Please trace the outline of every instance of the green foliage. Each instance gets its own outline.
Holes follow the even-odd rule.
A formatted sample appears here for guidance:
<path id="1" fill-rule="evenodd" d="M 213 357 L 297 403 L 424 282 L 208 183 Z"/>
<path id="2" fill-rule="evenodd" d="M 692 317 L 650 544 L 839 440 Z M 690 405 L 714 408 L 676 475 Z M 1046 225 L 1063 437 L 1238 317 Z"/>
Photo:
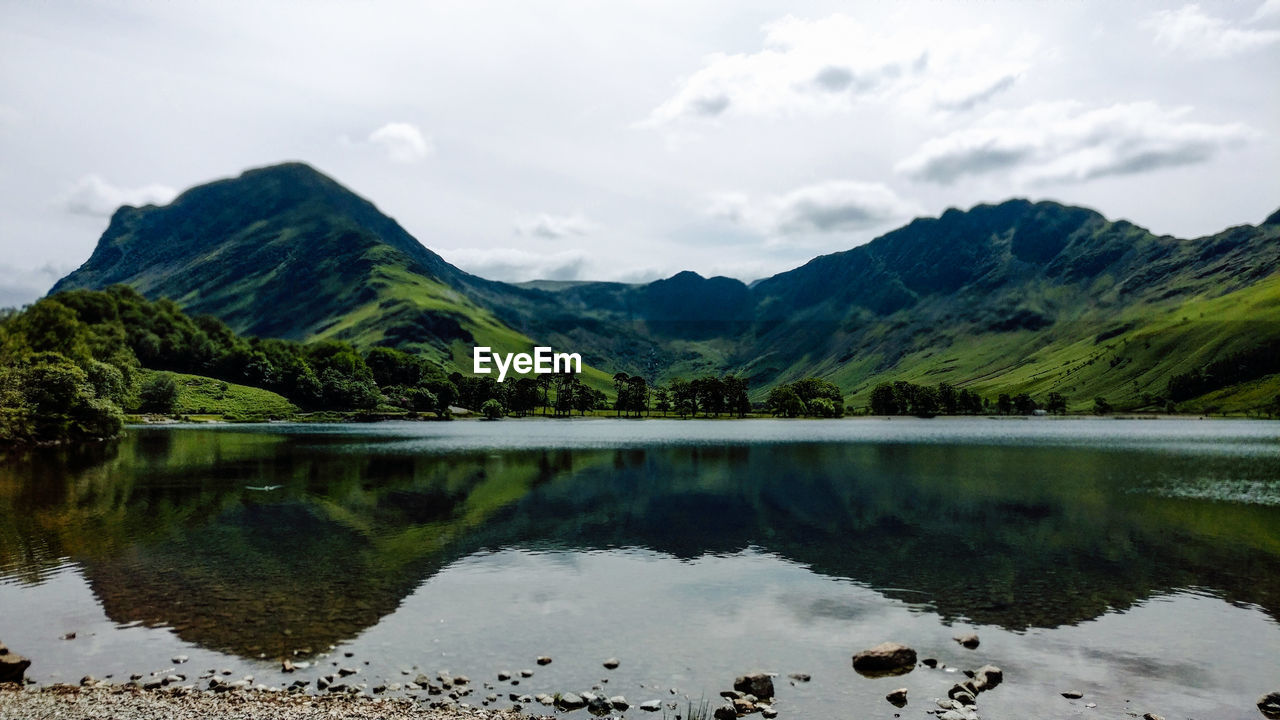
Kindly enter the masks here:
<path id="1" fill-rule="evenodd" d="M 1280 337 L 1232 354 L 1185 373 L 1173 376 L 1168 383 L 1167 390 L 1169 398 L 1175 402 L 1181 402 L 1226 387 L 1243 383 L 1280 372 Z"/>
<path id="2" fill-rule="evenodd" d="M 743 418 L 751 409 L 747 380 L 737 375 L 705 375 L 690 381 L 675 377 L 665 386 L 648 386 L 642 378 L 631 378 L 627 406 L 638 414 L 641 410 L 648 412 L 651 407 L 664 414 L 673 411 L 683 418 L 701 414 L 707 417 L 719 417 L 722 413 Z"/>
<path id="3" fill-rule="evenodd" d="M 19 364 L 0 369 L 0 399 L 4 399 L 4 409 L 0 416 L 0 442 L 50 442 L 66 440 L 85 440 L 114 437 L 120 433 L 124 418 L 119 408 L 109 399 L 97 396 L 86 372 L 68 359 L 56 353 L 42 352 L 30 355 Z"/>
<path id="4" fill-rule="evenodd" d="M 385 402 L 378 379 L 400 392 L 412 410 L 445 414 L 458 391 L 435 365 L 409 353 L 377 347 L 365 356 L 349 344 L 329 340 L 310 344 L 240 337 L 215 317 L 189 317 L 169 300 L 149 301 L 128 287 L 114 286 L 104 291 L 72 290 L 41 300 L 22 311 L 0 316 L 0 355 L 5 403 L 0 416 L 0 442 L 38 442 L 118 435 L 122 408 L 134 397 L 138 410 L 151 413 L 218 414 L 243 419 L 291 416 L 300 407 L 309 410 L 373 410 Z"/>
<path id="5" fill-rule="evenodd" d="M 123 371 L 118 367 L 98 360 L 90 359 L 85 363 L 84 368 L 87 378 L 94 390 L 95 396 L 111 402 L 119 407 L 123 407 L 128 396 L 129 388 Z"/>
<path id="6" fill-rule="evenodd" d="M 502 418 L 505 413 L 505 411 L 501 403 L 495 399 L 488 399 L 482 405 L 480 409 L 486 420 L 498 420 Z"/>
<path id="7" fill-rule="evenodd" d="M 870 396 L 869 408 L 872 415 L 903 415 L 932 416 L 941 413 L 949 415 L 976 415 L 983 413 L 983 399 L 976 393 L 967 389 L 957 389 L 946 383 L 942 383 L 935 387 L 923 386 L 900 380 L 881 383 L 875 387 Z"/>
<path id="8" fill-rule="evenodd" d="M 175 410 L 179 393 L 176 381 L 171 373 L 163 372 L 149 376 L 142 384 L 138 394 L 138 409 L 142 412 L 147 413 L 170 414 Z"/>
<path id="9" fill-rule="evenodd" d="M 1067 409 L 1067 405 L 1065 397 L 1060 392 L 1050 392 L 1047 397 L 1045 408 L 1048 413 L 1060 415 L 1065 414 Z"/>
<path id="10" fill-rule="evenodd" d="M 1110 403 L 1103 397 L 1099 396 L 1094 399 L 1093 412 L 1096 415 L 1106 415 L 1111 413 L 1113 409 Z"/>
<path id="11" fill-rule="evenodd" d="M 782 385 L 771 389 L 765 407 L 775 416 L 791 418 L 803 416 L 807 411 L 805 404 L 800 398 L 795 389 L 787 385 Z"/>

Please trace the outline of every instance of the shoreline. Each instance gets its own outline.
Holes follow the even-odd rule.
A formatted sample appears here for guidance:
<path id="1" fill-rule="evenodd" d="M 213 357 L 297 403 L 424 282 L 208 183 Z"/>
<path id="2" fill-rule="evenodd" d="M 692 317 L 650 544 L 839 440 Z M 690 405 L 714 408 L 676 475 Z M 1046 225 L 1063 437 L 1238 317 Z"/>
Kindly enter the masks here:
<path id="1" fill-rule="evenodd" d="M 353 720 L 548 720 L 549 716 L 532 715 L 510 709 L 475 708 L 463 703 L 453 708 L 430 708 L 410 698 L 384 698 L 350 694 L 311 695 L 266 689 L 248 688 L 214 692 L 186 686 L 145 689 L 135 684 L 92 683 L 82 686 L 59 684 L 25 688 L 13 683 L 0 684 L 0 715 L 8 720 L 41 720 L 51 717 L 74 717 L 78 720 L 201 720 L 205 718 L 253 718 L 257 720 L 306 720 L 318 717 L 334 717 Z"/>
<path id="2" fill-rule="evenodd" d="M 925 417 L 912 415 L 847 415 L 832 418 L 816 417 L 780 417 L 763 414 L 752 414 L 745 417 L 682 417 L 675 415 L 651 415 L 636 417 L 620 417 L 609 414 L 601 414 L 562 416 L 531 414 L 524 416 L 508 416 L 493 421 L 475 413 L 459 414 L 449 418 L 419 416 L 415 417 L 384 414 L 365 415 L 351 413 L 337 417 L 327 414 L 324 418 L 301 415 L 289 418 L 265 420 L 230 420 L 208 416 L 156 417 L 129 418 L 124 427 L 157 427 L 183 425 L 203 425 L 216 426 L 272 424 L 372 424 L 387 422 L 417 422 L 428 423 L 461 421 L 467 422 L 602 421 L 638 421 L 661 420 L 696 421 L 749 421 L 772 420 L 797 422 L 843 420 L 937 420 L 947 422 L 984 420 L 1007 421 L 1055 421 L 1088 419 L 1133 421 L 1154 420 L 1244 420 L 1267 421 L 1280 418 L 1251 415 L 1231 415 L 1118 413 L 1105 415 L 1086 413 L 1038 416 L 1024 415 L 938 415 Z"/>

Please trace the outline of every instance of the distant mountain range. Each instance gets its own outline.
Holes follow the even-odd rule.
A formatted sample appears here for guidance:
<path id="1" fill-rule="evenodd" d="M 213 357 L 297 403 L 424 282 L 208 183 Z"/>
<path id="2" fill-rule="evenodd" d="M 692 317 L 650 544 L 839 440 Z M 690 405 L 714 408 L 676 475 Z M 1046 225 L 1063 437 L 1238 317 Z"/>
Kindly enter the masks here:
<path id="1" fill-rule="evenodd" d="M 1196 398 L 1178 398 L 1184 407 L 1259 408 L 1280 392 L 1280 360 L 1270 350 L 1280 340 L 1280 210 L 1258 226 L 1243 225 L 1197 240 L 1158 236 L 1127 221 L 1111 221 L 1091 209 L 1017 199 L 917 220 L 851 250 L 818 257 L 798 268 L 752 283 L 685 272 L 647 284 L 544 281 L 516 284 L 486 280 L 453 267 L 371 204 L 305 164 L 288 162 L 189 189 L 167 206 L 120 207 L 86 263 L 56 284 L 53 291 L 127 283 L 150 297 L 168 296 L 189 312 L 215 314 L 240 333 L 294 339 L 337 338 L 362 346 L 390 345 L 424 352 L 467 372 L 473 344 L 513 351 L 541 343 L 582 353 L 597 381 L 619 370 L 651 379 L 733 371 L 749 377 L 755 394 L 776 383 L 816 374 L 839 384 L 852 404 L 863 404 L 875 383 L 896 378 L 923 384 L 948 382 L 987 394 L 1062 392 L 1077 409 L 1102 396 L 1121 408 L 1162 407 L 1171 378 L 1196 372 L 1211 374 Z M 1247 372 L 1221 372 L 1223 359 L 1252 357 Z"/>

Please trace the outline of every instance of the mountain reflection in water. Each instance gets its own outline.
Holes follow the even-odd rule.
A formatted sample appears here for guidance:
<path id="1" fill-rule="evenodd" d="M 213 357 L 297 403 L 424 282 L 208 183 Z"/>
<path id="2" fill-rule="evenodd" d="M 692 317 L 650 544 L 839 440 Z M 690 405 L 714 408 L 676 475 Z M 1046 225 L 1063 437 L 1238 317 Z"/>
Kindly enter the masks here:
<path id="1" fill-rule="evenodd" d="M 114 623 L 169 627 L 185 641 L 247 657 L 308 655 L 355 636 L 396 610 L 408 595 L 447 565 L 478 552 L 514 548 L 546 551 L 642 548 L 684 561 L 752 549 L 781 556 L 822 575 L 847 579 L 941 617 L 1020 630 L 1076 624 L 1168 591 L 1191 588 L 1262 608 L 1272 619 L 1280 618 L 1280 506 L 1183 497 L 1157 489 L 1210 478 L 1259 480 L 1275 456 L 1022 444 L 805 441 L 802 422 L 793 442 L 542 448 L 424 450 L 366 428 L 342 433 L 298 433 L 270 428 L 138 429 L 116 444 L 26 453 L 0 466 L 0 578 L 36 584 L 67 557 L 79 564 L 99 603 Z M 804 611 L 836 617 L 859 609 L 827 603 Z"/>

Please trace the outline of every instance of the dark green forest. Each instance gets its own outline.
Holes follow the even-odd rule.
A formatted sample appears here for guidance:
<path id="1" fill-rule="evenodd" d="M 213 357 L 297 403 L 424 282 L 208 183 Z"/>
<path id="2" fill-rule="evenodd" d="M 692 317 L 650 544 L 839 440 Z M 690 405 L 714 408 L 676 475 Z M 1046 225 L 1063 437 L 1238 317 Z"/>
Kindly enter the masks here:
<path id="1" fill-rule="evenodd" d="M 411 354 L 380 347 L 362 353 L 347 343 L 332 341 L 306 342 L 241 337 L 212 316 L 189 317 L 169 300 L 149 301 L 128 286 L 118 285 L 102 291 L 74 290 L 45 298 L 20 311 L 8 311 L 0 320 L 0 396 L 4 410 L 0 418 L 0 439 L 10 442 L 44 442 L 112 437 L 121 431 L 125 412 L 166 414 L 172 410 L 178 389 L 172 377 L 160 371 L 194 374 L 268 390 L 283 396 L 303 410 L 375 411 L 385 406 L 444 415 L 459 396 L 457 388 L 436 365 Z"/>

